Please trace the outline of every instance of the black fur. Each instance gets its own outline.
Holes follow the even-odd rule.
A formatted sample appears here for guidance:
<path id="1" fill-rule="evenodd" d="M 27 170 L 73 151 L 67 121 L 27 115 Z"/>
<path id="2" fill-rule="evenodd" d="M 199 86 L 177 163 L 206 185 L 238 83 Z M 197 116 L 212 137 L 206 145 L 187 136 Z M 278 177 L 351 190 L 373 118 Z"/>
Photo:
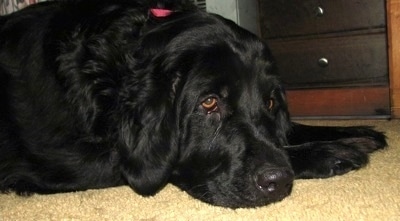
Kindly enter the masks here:
<path id="1" fill-rule="evenodd" d="M 256 37 L 233 23 L 218 16 L 200 11 L 185 1 L 99 1 L 60 1 L 37 4 L 0 19 L 0 191 L 15 191 L 20 194 L 65 192 L 124 185 L 128 185 L 139 194 L 152 195 L 171 182 L 195 197 L 211 204 L 233 208 L 260 206 L 283 199 L 291 191 L 293 179 L 328 177 L 360 168 L 368 162 L 368 153 L 386 146 L 384 135 L 367 127 L 311 127 L 290 122 L 284 95 L 267 46 Z M 157 17 L 148 12 L 155 7 L 171 9 L 173 13 L 166 17 Z"/>

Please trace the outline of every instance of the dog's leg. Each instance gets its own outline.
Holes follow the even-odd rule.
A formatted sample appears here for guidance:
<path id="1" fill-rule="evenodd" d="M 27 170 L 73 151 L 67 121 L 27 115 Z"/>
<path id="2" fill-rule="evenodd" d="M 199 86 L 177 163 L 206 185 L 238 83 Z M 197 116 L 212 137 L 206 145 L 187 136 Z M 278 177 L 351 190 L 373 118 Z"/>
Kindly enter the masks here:
<path id="1" fill-rule="evenodd" d="M 285 147 L 291 162 L 296 178 L 324 178 L 343 174 L 353 170 L 358 169 L 364 166 L 368 163 L 368 154 L 383 147 L 381 143 L 376 142 L 375 138 L 367 137 L 362 137 L 358 138 L 345 138 L 332 141 L 318 141 L 310 142 L 298 145 L 288 146 Z"/>
<path id="2" fill-rule="evenodd" d="M 6 137 L 4 133 L 0 133 L 0 138 L 6 138 L 3 142 L 0 142 L 0 192 L 5 192 L 14 191 L 20 195 L 29 195 L 33 193 L 47 194 L 63 192 L 79 191 L 89 189 L 95 189 L 116 186 L 125 184 L 119 172 L 119 157 L 116 151 L 105 148 L 100 148 L 101 144 L 96 145 L 84 144 L 59 148 L 42 148 L 46 151 L 38 152 L 37 149 L 35 154 L 31 152 L 24 152 L 27 148 L 12 140 Z M 0 125 L 2 123 L 0 118 Z"/>
<path id="3" fill-rule="evenodd" d="M 384 148 L 387 144 L 383 133 L 374 130 L 370 127 L 363 126 L 345 127 L 311 126 L 294 123 L 292 129 L 288 135 L 289 145 L 285 147 L 290 159 L 297 178 L 323 178 L 346 173 L 351 170 L 360 168 L 368 163 L 368 154 L 376 150 Z"/>
<path id="4" fill-rule="evenodd" d="M 288 140 L 290 145 L 299 145 L 305 143 L 317 141 L 332 141 L 340 139 L 353 139 L 353 144 L 359 140 L 358 138 L 367 138 L 362 140 L 363 142 L 367 142 L 371 145 L 376 146 L 376 150 L 385 147 L 387 144 L 385 135 L 382 133 L 372 129 L 371 127 L 365 126 L 340 127 L 320 126 L 314 126 L 304 125 L 296 123 L 292 123 L 292 128 L 288 135 Z M 362 145 L 363 143 L 359 144 Z"/>

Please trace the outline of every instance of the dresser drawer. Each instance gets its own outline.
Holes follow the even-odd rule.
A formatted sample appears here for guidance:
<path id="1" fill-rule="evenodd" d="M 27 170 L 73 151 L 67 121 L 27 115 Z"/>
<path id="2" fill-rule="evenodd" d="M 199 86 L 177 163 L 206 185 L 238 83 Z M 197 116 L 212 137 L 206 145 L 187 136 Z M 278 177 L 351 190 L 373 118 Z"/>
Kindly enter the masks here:
<path id="1" fill-rule="evenodd" d="M 311 90 L 286 90 L 288 105 L 292 118 L 352 118 L 356 117 L 360 118 L 389 118 L 391 113 L 390 108 L 390 101 L 389 96 L 390 92 L 389 87 L 376 86 L 372 87 L 339 88 L 309 89 Z"/>
<path id="2" fill-rule="evenodd" d="M 321 34 L 335 32 L 376 28 L 381 28 L 385 27 L 385 0 L 303 0 L 299 1 L 291 0 L 259 0 L 260 30 L 263 38 L 273 38 L 293 36 L 298 36 L 314 34 Z"/>
<path id="3" fill-rule="evenodd" d="M 357 86 L 380 85 L 388 85 L 387 51 L 386 34 L 377 34 L 361 35 L 342 37 L 323 38 L 307 40 L 270 40 L 269 45 L 274 56 L 280 73 L 282 77 L 282 81 L 286 84 L 288 88 L 305 88 L 328 87 Z"/>

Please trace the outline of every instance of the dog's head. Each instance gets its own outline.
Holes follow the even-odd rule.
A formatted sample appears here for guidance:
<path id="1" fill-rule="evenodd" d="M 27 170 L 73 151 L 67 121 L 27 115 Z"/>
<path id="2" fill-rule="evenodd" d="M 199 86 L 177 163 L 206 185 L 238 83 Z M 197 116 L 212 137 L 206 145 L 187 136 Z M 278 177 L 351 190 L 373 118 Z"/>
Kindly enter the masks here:
<path id="1" fill-rule="evenodd" d="M 286 134 L 290 124 L 284 94 L 276 75 L 269 50 L 256 36 L 219 16 L 199 11 L 178 12 L 151 19 L 143 28 L 144 32 L 138 44 L 138 49 L 132 56 L 137 69 L 144 68 L 143 74 L 146 87 L 131 93 L 141 93 L 144 108 L 140 112 L 131 114 L 132 118 L 140 119 L 142 128 L 128 134 L 123 136 L 126 143 L 136 147 L 126 160 L 131 162 L 124 170 L 129 183 L 139 192 L 147 194 L 153 193 L 168 181 L 173 183 L 193 196 L 211 204 L 235 208 L 259 206 L 281 200 L 290 193 L 293 179 L 293 172 L 285 152 L 281 147 L 286 144 Z M 134 123 L 127 120 L 125 127 L 131 128 Z"/>

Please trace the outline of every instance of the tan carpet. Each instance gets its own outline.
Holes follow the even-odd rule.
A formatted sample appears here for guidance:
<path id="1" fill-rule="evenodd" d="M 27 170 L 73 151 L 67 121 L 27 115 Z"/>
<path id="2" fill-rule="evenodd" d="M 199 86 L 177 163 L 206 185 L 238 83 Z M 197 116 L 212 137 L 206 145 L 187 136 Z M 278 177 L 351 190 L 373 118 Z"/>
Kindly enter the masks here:
<path id="1" fill-rule="evenodd" d="M 233 210 L 210 206 L 192 198 L 170 184 L 155 197 L 146 198 L 136 195 L 127 187 L 123 187 L 64 194 L 48 195 L 36 195 L 28 198 L 15 196 L 14 194 L 0 194 L 0 221 L 17 220 L 169 220 L 298 220 L 305 221 L 314 220 L 318 221 L 325 220 L 386 220 L 390 221 L 400 220 L 400 120 L 385 121 L 307 121 L 308 124 L 321 125 L 348 125 L 363 124 L 376 125 L 377 129 L 385 131 L 389 139 L 389 149 L 375 153 L 371 158 L 369 166 L 356 172 L 352 172 L 343 176 L 320 180 L 296 180 L 292 195 L 281 202 L 256 209 L 243 209 Z"/>

